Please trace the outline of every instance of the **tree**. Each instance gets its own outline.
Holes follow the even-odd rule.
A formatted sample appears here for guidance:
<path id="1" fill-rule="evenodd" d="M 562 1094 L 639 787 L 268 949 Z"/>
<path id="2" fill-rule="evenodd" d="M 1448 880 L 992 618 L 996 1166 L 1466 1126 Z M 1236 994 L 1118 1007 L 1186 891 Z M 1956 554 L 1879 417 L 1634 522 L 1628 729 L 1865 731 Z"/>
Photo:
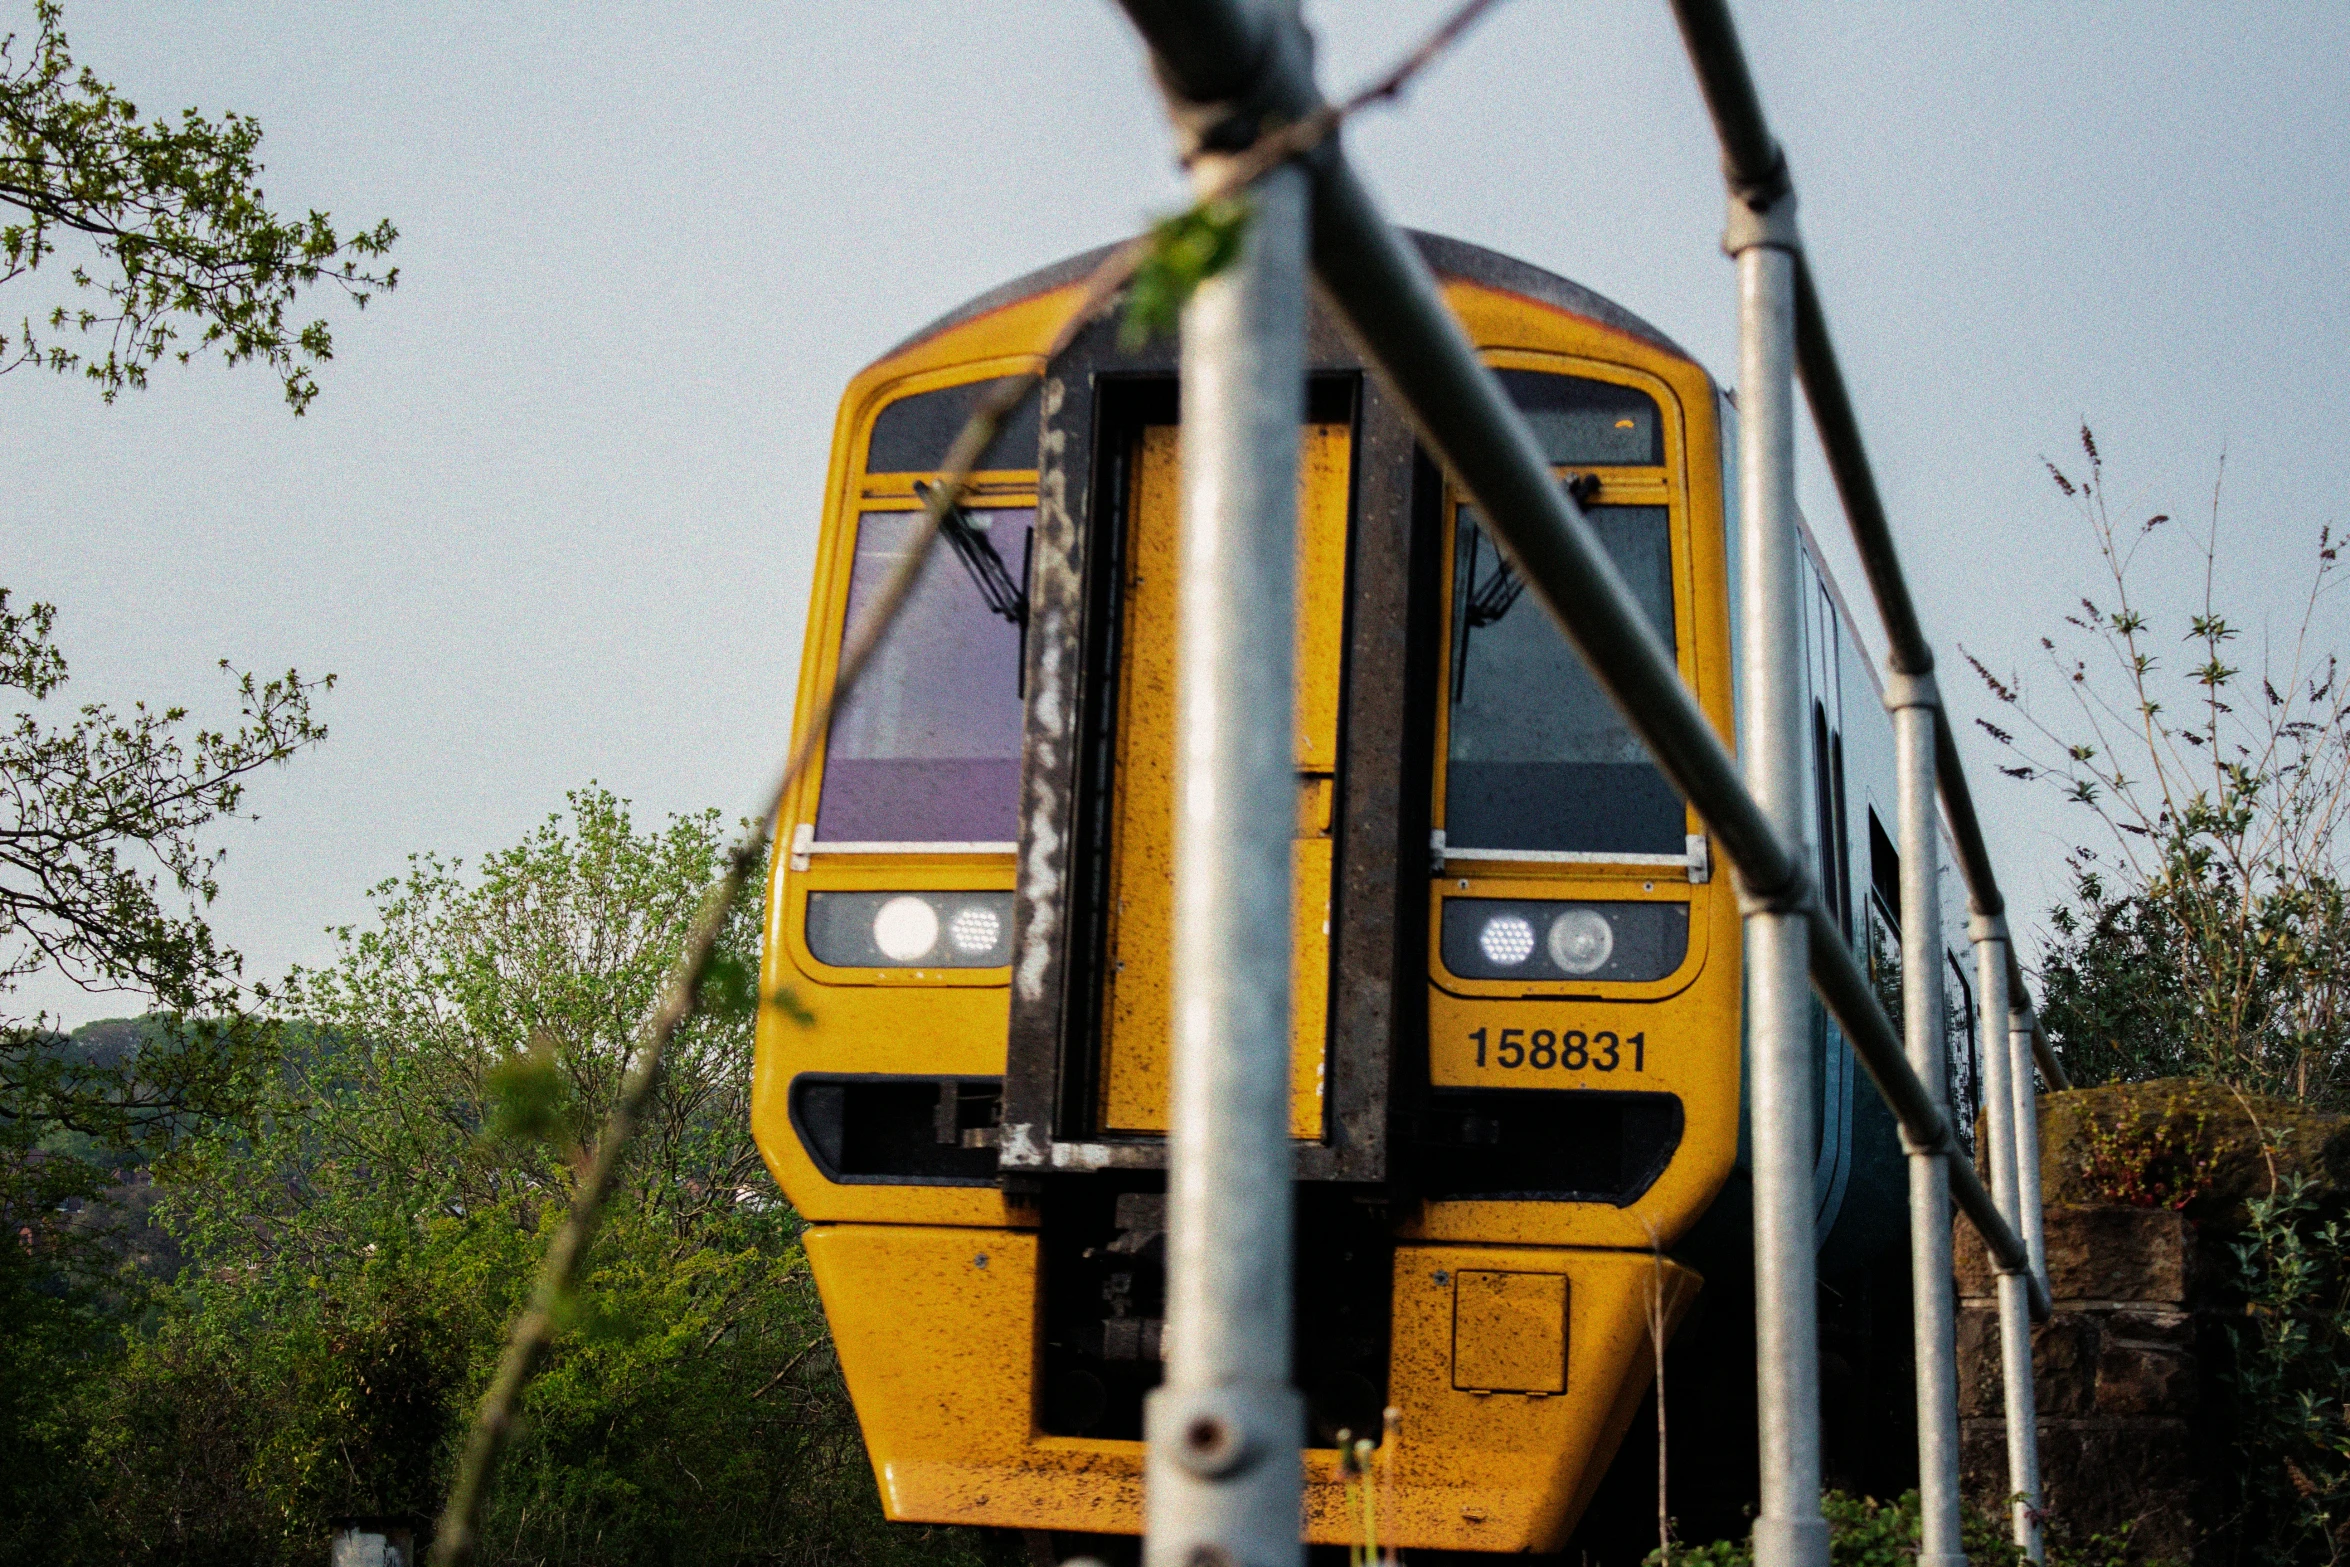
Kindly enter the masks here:
<path id="1" fill-rule="evenodd" d="M 142 121 L 136 107 L 71 57 L 58 0 L 34 0 L 35 35 L 0 37 L 0 202 L 17 216 L 0 227 L 0 284 L 57 273 L 41 271 L 64 239 L 85 254 L 63 274 L 74 292 L 39 316 L 26 315 L 13 338 L 0 333 L 0 373 L 29 364 L 85 375 L 110 403 L 124 387 L 143 388 L 151 366 L 169 356 L 185 364 L 200 349 L 218 348 L 229 365 L 258 360 L 279 377 L 288 405 L 300 415 L 317 395 L 314 368 L 332 357 L 332 334 L 324 319 L 301 323 L 288 317 L 304 290 L 324 284 L 363 308 L 374 293 L 396 287 L 397 269 L 380 266 L 398 234 L 390 221 L 342 234 L 324 211 L 283 218 L 270 210 L 259 184 L 261 127 L 250 117 L 227 112 L 216 122 L 189 108 L 177 120 Z"/>
<path id="2" fill-rule="evenodd" d="M 186 730 L 184 711 L 90 705 L 53 724 L 40 710 L 67 681 L 67 661 L 53 639 L 54 608 L 38 603 L 18 612 L 0 589 L 0 689 L 14 694 L 21 709 L 0 736 L 0 1222 L 8 1241 L 0 1247 L 0 1517 L 25 1517 L 23 1487 L 44 1488 L 76 1426 L 68 1400 L 75 1378 L 111 1357 L 107 1292 L 136 1283 L 113 1276 L 125 1256 L 114 1231 L 114 1199 L 196 1130 L 247 1108 L 271 1053 L 271 1026 L 245 1011 L 238 955 L 215 940 L 200 910 L 215 894 L 219 850 L 205 846 L 204 830 L 239 811 L 249 776 L 326 736 L 309 709 L 313 694 L 332 681 L 233 675 L 244 718 L 234 731 Z M 44 968 L 99 991 L 129 989 L 167 1010 L 107 1039 L 65 1036 L 13 1003 L 22 980 Z"/>
<path id="3" fill-rule="evenodd" d="M 2240 649 L 2246 627 L 2220 610 L 2216 582 L 2220 535 L 2220 487 L 2200 543 L 2200 601 L 2177 618 L 2187 657 L 2174 662 L 2155 616 L 2142 607 L 2140 553 L 2172 524 L 2166 513 L 2134 525 L 2115 521 L 2095 437 L 2083 427 L 2084 477 L 2048 465 L 2058 490 L 2077 506 L 2107 566 L 2108 587 L 2067 618 L 2067 645 L 2041 640 L 2070 709 L 2054 717 L 2026 703 L 2020 681 L 1972 662 L 1994 696 L 2021 717 L 2022 736 L 1987 721 L 1981 725 L 2014 758 L 2005 773 L 2054 786 L 2098 824 L 2103 841 L 2073 851 L 2073 899 L 2055 911 L 2046 968 L 2045 1020 L 2082 1081 L 2127 1080 L 2186 1073 L 2338 1107 L 2350 1100 L 2350 893 L 2346 893 L 2341 832 L 2350 807 L 2350 685 L 2318 638 L 2318 609 L 2337 581 L 2339 545 L 2321 528 L 2298 628 L 2250 661 Z"/>
<path id="4" fill-rule="evenodd" d="M 93 703 L 52 725 L 39 710 L 67 682 L 67 661 L 53 639 L 54 606 L 36 603 L 18 612 L 0 588 L 0 685 L 21 703 L 13 727 L 0 732 L 0 1148 L 22 1153 L 52 1131 L 69 1131 L 113 1147 L 184 1134 L 193 1120 L 229 1109 L 254 1040 L 251 1025 L 238 1022 L 243 1000 L 240 955 L 218 942 L 200 912 L 216 895 L 221 850 L 206 843 L 205 830 L 239 813 L 250 776 L 326 738 L 310 704 L 334 679 L 306 680 L 296 670 L 267 681 L 229 669 L 243 716 L 235 730 L 187 729 L 185 709 L 119 711 Z M 28 974 L 48 969 L 92 991 L 131 990 L 189 1021 L 131 1059 L 104 1060 L 70 1048 L 42 1016 L 25 1016 L 9 1003 Z"/>
<path id="5" fill-rule="evenodd" d="M 246 1125 L 207 1132 L 173 1169 L 166 1208 L 193 1262 L 153 1310 L 155 1325 L 79 1407 L 91 1439 L 68 1466 L 81 1508 L 42 1537 L 70 1540 L 72 1559 L 309 1563 L 321 1555 L 326 1518 L 337 1513 L 434 1513 L 455 1460 L 453 1435 L 482 1392 L 545 1242 L 572 1197 L 579 1144 L 598 1123 L 723 849 L 715 811 L 637 829 L 623 802 L 592 786 L 521 843 L 468 866 L 419 855 L 406 876 L 376 888 L 370 925 L 340 932 L 338 960 L 288 982 L 285 1060 Z M 489 1559 L 550 1563 L 972 1563 L 968 1535 L 884 1530 L 792 1214 L 758 1158 L 748 1130 L 752 1021 L 740 1007 L 699 1016 L 680 1038 L 542 1377 L 532 1386 L 485 1534 Z M 727 930 L 725 954 L 742 963 L 756 950 L 758 916 L 744 909 Z"/>
<path id="6" fill-rule="evenodd" d="M 51 1213 L 59 1198 L 91 1186 L 88 1171 L 38 1145 L 58 1130 L 117 1150 L 233 1106 L 235 1083 L 262 1055 L 252 1021 L 241 1013 L 237 954 L 219 946 L 197 910 L 215 896 L 218 852 L 203 846 L 202 830 L 237 811 L 248 775 L 324 738 L 309 703 L 333 678 L 307 683 L 295 672 L 267 682 L 232 671 L 245 722 L 233 732 L 183 731 L 184 709 L 121 715 L 93 705 L 62 725 L 44 725 L 33 711 L 67 679 L 49 604 L 14 612 L 0 587 L 0 685 L 20 706 L 0 754 L 0 999 L 41 968 L 91 988 L 140 990 L 168 1012 L 217 1015 L 202 1026 L 184 1019 L 129 1060 L 95 1058 L 0 1002 L 0 1204 L 14 1217 Z M 333 355 L 328 324 L 288 320 L 303 291 L 322 284 L 363 305 L 398 276 L 377 266 L 397 236 L 388 220 L 344 236 L 325 213 L 278 217 L 258 185 L 260 125 L 236 113 L 143 122 L 136 107 L 71 56 L 58 0 L 33 0 L 34 36 L 0 35 L 0 270 L 0 284 L 61 276 L 74 292 L 0 341 L 0 374 L 32 363 L 86 375 L 110 403 L 123 387 L 144 387 L 151 365 L 216 346 L 227 362 L 268 364 L 297 415 L 317 396 L 314 368 Z M 190 904 L 168 911 L 158 896 L 159 874 Z"/>

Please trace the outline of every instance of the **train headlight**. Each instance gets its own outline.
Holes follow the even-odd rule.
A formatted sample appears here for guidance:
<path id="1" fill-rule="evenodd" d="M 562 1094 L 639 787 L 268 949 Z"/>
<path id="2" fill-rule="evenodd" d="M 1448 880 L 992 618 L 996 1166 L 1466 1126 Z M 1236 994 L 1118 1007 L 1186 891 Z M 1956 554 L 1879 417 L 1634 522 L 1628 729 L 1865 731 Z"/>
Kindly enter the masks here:
<path id="1" fill-rule="evenodd" d="M 1527 919 L 1515 913 L 1500 913 L 1487 918 L 1478 936 L 1478 945 L 1487 961 L 1499 967 L 1515 967 L 1523 964 L 1533 953 L 1535 942 L 1533 927 Z"/>
<path id="2" fill-rule="evenodd" d="M 874 943 L 884 956 L 898 963 L 910 963 L 925 956 L 936 946 L 940 928 L 937 912 L 927 901 L 911 895 L 899 895 L 882 904 L 873 919 L 872 934 Z"/>
<path id="3" fill-rule="evenodd" d="M 1000 967 L 1010 963 L 1011 892 L 931 891 L 915 892 L 810 892 L 805 929 L 809 950 L 819 962 L 834 967 L 947 969 Z"/>
<path id="4" fill-rule="evenodd" d="M 1463 979 L 1502 979 L 1534 983 L 1608 982 L 1645 983 L 1666 978 L 1681 967 L 1689 951 L 1689 902 L 1678 899 L 1614 900 L 1513 899 L 1450 897 L 1443 900 L 1439 939 L 1442 969 Z"/>
<path id="5" fill-rule="evenodd" d="M 973 903 L 965 906 L 954 914 L 948 924 L 949 938 L 956 951 L 966 955 L 991 952 L 998 946 L 1002 935 L 1002 920 L 994 909 L 982 904 Z"/>
<path id="6" fill-rule="evenodd" d="M 1577 905 L 1562 912 L 1551 922 L 1546 941 L 1548 956 L 1562 971 L 1578 976 L 1596 973 L 1608 964 L 1615 947 L 1614 929 L 1609 920 L 1595 908 Z"/>

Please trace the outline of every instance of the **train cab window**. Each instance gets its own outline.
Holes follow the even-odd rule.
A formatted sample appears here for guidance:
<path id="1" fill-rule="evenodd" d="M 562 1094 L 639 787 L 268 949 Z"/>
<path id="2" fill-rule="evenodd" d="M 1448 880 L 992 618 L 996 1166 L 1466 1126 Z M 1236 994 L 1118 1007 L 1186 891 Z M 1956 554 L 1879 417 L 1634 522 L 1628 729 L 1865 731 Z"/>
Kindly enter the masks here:
<path id="1" fill-rule="evenodd" d="M 1680 854 L 1686 848 L 1684 804 L 1555 625 L 1537 605 L 1523 598 L 1521 582 L 1465 505 L 1457 511 L 1445 833 L 1449 848 L 1542 852 Z M 1653 627 L 1669 648 L 1676 642 L 1669 508 L 1661 505 L 1597 505 L 1585 512 Z"/>
<path id="2" fill-rule="evenodd" d="M 1008 848 L 1016 841 L 1022 728 L 1020 616 L 987 585 L 994 576 L 1017 582 L 1024 574 L 1034 510 L 1029 508 L 970 509 L 960 514 L 968 539 L 933 553 L 860 683 L 830 730 L 816 828 L 818 843 L 983 844 Z M 859 518 L 844 627 L 853 626 L 903 557 L 921 514 L 870 510 Z M 974 570 L 973 560 L 997 562 L 1000 572 Z"/>
<path id="3" fill-rule="evenodd" d="M 866 468 L 869 473 L 928 473 L 938 469 L 950 444 L 997 381 L 977 381 L 903 397 L 880 410 L 868 444 Z M 1038 398 L 1025 398 L 1005 420 L 977 463 L 974 471 L 1031 469 L 1037 466 L 1039 438 Z"/>
<path id="4" fill-rule="evenodd" d="M 1658 466 L 1664 462 L 1659 408 L 1650 396 L 1634 388 L 1583 378 L 1534 371 L 1503 369 L 1495 372 L 1505 391 L 1529 425 L 1552 466 Z"/>

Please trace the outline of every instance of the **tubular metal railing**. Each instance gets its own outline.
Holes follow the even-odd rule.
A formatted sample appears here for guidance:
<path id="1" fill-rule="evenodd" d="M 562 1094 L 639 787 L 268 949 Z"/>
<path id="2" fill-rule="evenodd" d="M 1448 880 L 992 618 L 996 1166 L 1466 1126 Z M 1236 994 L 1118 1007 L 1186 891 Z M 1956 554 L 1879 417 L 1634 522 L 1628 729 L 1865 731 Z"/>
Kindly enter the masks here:
<path id="1" fill-rule="evenodd" d="M 2071 1087 L 2032 1008 L 2005 921 L 2002 898 L 1950 722 L 1933 680 L 1934 658 L 1906 581 L 1812 273 L 1793 226 L 1794 188 L 1786 160 L 1767 123 L 1726 0 L 1673 0 L 1675 14 L 1718 137 L 1736 230 L 1739 211 L 1785 213 L 1783 240 L 1792 264 L 1797 370 L 1888 641 L 1888 700 L 1898 725 L 1930 719 L 1930 737 L 1908 738 L 1899 751 L 1903 789 L 1940 798 L 1967 893 L 1981 997 L 1984 1100 L 1997 1204 L 2022 1233 L 2029 1265 L 2022 1278 L 2003 1270 L 1999 1292 L 2014 1538 L 2037 1560 L 2039 1483 L 2027 1312 L 2046 1311 L 2036 1109 L 2031 1080 L 2034 1058 L 2053 1088 Z M 1918 1340 L 1922 1562 L 1961 1563 L 1954 1339 L 1938 1322 L 1939 1302 L 1918 1291 Z M 1931 1160 L 1912 1156 L 1913 1272 L 1918 1280 L 1948 1277 L 1948 1249 L 1920 1230 L 1942 1180 Z M 1912 882 L 1923 887 L 1936 860 L 1930 813 L 1903 812 L 1904 920 L 1912 919 Z M 1938 1084 L 1939 1009 L 1905 1006 L 1910 1058 L 1928 1083 Z"/>
<path id="2" fill-rule="evenodd" d="M 1941 1102 L 1938 965 L 1909 957 L 1904 1040 L 1810 880 L 1789 779 L 1796 752 L 1758 737 L 1743 774 L 1681 680 L 1582 513 L 1444 304 L 1422 259 L 1382 217 L 1332 136 L 1299 156 L 1311 180 L 1307 249 L 1326 297 L 1527 582 L 1712 834 L 1737 875 L 1757 993 L 1749 991 L 1763 1505 L 1754 1536 L 1758 1564 L 1822 1567 L 1829 1542 L 1821 1517 L 1809 1155 L 1796 1138 L 1813 1094 L 1805 973 L 1898 1119 L 1911 1157 L 1927 1559 L 1955 1563 L 1957 1434 L 1946 1200 L 1963 1209 L 1999 1268 L 2011 1456 L 2019 1540 L 2031 1547 L 2036 1486 L 2028 1318 L 2050 1310 L 2022 1163 L 2037 1171 L 2027 1043 L 2053 1085 L 2066 1082 L 2026 1004 L 1983 837 L 1931 675 L 1933 661 L 1905 583 L 1793 222 L 1793 192 L 1722 0 L 1674 0 L 1724 150 L 1741 307 L 1748 701 L 1782 706 L 1796 665 L 1791 571 L 1768 567 L 1793 560 L 1793 378 L 1801 377 L 1888 633 L 1903 782 L 1904 927 L 1923 954 L 1937 919 L 1932 801 L 1938 792 L 1967 888 L 1984 994 L 1983 1025 L 1994 1195 L 1978 1177 Z M 1279 1108 L 1256 1081 L 1287 1049 L 1285 966 L 1270 1005 L 1223 1029 L 1178 1027 L 1170 1159 L 1170 1311 L 1199 1316 L 1170 1333 L 1183 1354 L 1153 1415 L 1146 1561 L 1153 1567 L 1298 1561 L 1295 1413 L 1284 1402 L 1288 1304 L 1229 1290 L 1230 1269 L 1183 1239 L 1217 1230 L 1286 1235 L 1287 1185 L 1224 1145 L 1278 1136 Z M 1187 153 L 1211 156 L 1324 110 L 1293 0 L 1121 0 L 1149 44 Z M 1208 286 L 1187 308 L 1182 349 L 1187 386 L 1270 385 L 1289 361 L 1255 336 L 1229 290 L 1264 299 L 1302 297 L 1304 251 L 1287 241 L 1288 187 L 1273 183 L 1274 231 L 1252 236 L 1230 289 Z M 1231 832 L 1265 758 L 1287 756 L 1288 699 L 1207 714 L 1216 734 L 1191 736 L 1215 688 L 1186 658 L 1183 832 Z M 1231 526 L 1247 511 L 1287 549 L 1295 515 L 1267 487 L 1294 482 L 1294 442 L 1237 416 L 1186 440 L 1186 463 L 1207 462 L 1222 496 L 1185 501 L 1185 521 Z M 1250 562 L 1231 549 L 1186 558 L 1184 639 L 1237 629 L 1193 616 L 1287 613 L 1284 594 L 1240 592 Z M 1254 892 L 1178 842 L 1176 904 L 1210 933 L 1246 917 Z M 1229 1002 L 1196 964 L 1177 994 L 1197 981 L 1202 1019 Z M 1249 640 L 1268 647 L 1286 636 L 1267 622 Z"/>
<path id="3" fill-rule="evenodd" d="M 1796 368 L 1887 637 L 1889 667 L 1895 675 L 1930 676 L 1936 662 L 1911 598 L 1810 268 L 1796 248 Z M 1775 190 L 1792 199 L 1792 183 L 1782 154 L 1768 130 L 1725 0 L 1674 0 L 1674 8 L 1722 147 L 1725 178 L 1734 196 Z M 2005 907 L 1948 716 L 1935 704 L 1936 774 L 1972 914 L 2000 916 Z M 2029 1026 L 2040 1071 L 2058 1090 L 2072 1086 L 2034 1015 Z M 2007 969 L 2013 994 L 2022 995 L 2023 972 L 2011 953 Z"/>

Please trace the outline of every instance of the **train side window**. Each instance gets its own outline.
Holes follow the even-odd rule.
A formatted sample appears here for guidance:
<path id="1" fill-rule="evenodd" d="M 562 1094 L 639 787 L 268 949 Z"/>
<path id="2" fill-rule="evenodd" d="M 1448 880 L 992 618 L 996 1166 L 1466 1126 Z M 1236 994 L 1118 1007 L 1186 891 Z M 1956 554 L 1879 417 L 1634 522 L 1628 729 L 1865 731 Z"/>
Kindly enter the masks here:
<path id="1" fill-rule="evenodd" d="M 1685 849 L 1685 813 L 1680 798 L 1547 614 L 1521 598 L 1523 584 L 1485 535 L 1469 507 L 1457 512 L 1445 832 L 1452 848 L 1577 853 L 1681 854 Z M 1676 640 L 1669 510 L 1662 505 L 1597 505 L 1585 513 L 1662 641 L 1671 649 Z"/>
<path id="2" fill-rule="evenodd" d="M 1830 728 L 1824 704 L 1814 699 L 1814 768 L 1818 838 L 1819 872 L 1824 902 L 1849 942 L 1853 935 L 1848 834 L 1845 829 L 1842 735 Z"/>
<path id="3" fill-rule="evenodd" d="M 1661 421 L 1655 399 L 1634 388 L 1585 378 L 1535 371 L 1502 369 L 1495 372 L 1504 389 L 1530 427 L 1551 466 L 1658 466 L 1664 462 Z"/>
<path id="4" fill-rule="evenodd" d="M 1900 927 L 1901 893 L 1901 856 L 1891 837 L 1884 828 L 1874 808 L 1870 807 L 1867 813 L 1871 864 L 1870 871 L 1872 888 L 1883 906 L 1887 919 L 1897 933 Z"/>
<path id="5" fill-rule="evenodd" d="M 1021 629 L 1017 617 L 983 591 L 983 581 L 951 550 L 934 551 L 858 687 L 832 723 L 815 830 L 818 843 L 1011 844 L 1016 841 L 1023 708 L 1020 696 Z M 903 557 L 920 513 L 866 511 L 859 519 L 844 627 L 853 626 Z M 1027 555 L 1033 508 L 973 509 L 962 514 L 971 533 L 1017 573 Z"/>

